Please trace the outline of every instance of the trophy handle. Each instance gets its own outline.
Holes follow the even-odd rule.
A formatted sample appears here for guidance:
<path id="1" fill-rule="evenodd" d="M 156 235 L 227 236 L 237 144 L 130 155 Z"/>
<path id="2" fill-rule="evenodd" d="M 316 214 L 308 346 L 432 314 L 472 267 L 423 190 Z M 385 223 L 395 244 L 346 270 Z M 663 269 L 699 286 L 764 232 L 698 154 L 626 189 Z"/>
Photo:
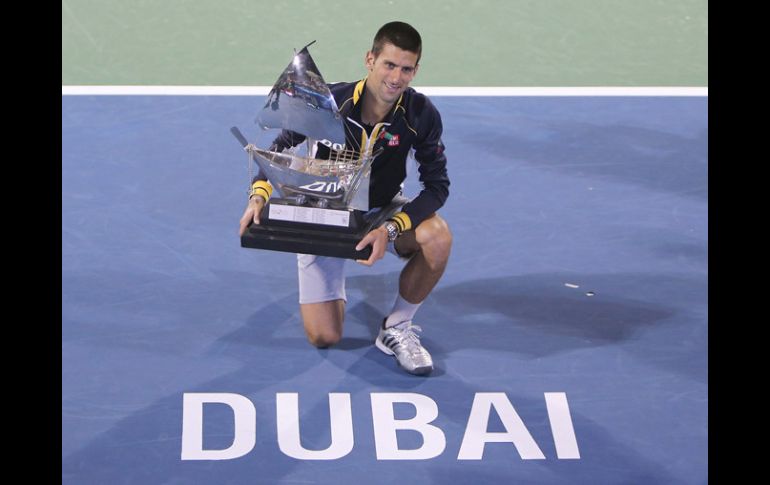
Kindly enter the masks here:
<path id="1" fill-rule="evenodd" d="M 248 144 L 248 142 L 244 135 L 241 132 L 237 127 L 234 126 L 230 128 L 230 131 L 241 144 L 243 148 L 247 148 Z"/>

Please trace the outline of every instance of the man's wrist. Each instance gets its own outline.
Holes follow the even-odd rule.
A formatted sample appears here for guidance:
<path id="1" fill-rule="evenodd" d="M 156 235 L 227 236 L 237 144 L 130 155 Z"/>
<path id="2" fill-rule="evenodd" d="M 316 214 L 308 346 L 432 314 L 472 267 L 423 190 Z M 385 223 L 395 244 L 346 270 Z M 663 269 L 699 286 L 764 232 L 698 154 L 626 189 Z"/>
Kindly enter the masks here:
<path id="1" fill-rule="evenodd" d="M 387 238 L 389 242 L 393 242 L 397 238 L 400 233 L 398 225 L 392 220 L 388 220 L 381 226 L 386 232 Z"/>

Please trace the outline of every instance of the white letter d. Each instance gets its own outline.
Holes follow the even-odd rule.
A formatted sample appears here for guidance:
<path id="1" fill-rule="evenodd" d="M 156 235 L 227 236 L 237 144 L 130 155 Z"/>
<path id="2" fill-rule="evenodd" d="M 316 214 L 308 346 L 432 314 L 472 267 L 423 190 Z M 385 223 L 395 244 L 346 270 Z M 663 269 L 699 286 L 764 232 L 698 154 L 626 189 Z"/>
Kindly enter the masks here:
<path id="1" fill-rule="evenodd" d="M 256 411 L 251 401 L 242 395 L 230 393 L 183 393 L 183 423 L 181 460 L 222 460 L 238 458 L 250 452 L 256 444 Z M 228 448 L 220 450 L 203 450 L 203 403 L 219 403 L 228 405 L 234 412 L 234 435 L 232 445 Z"/>

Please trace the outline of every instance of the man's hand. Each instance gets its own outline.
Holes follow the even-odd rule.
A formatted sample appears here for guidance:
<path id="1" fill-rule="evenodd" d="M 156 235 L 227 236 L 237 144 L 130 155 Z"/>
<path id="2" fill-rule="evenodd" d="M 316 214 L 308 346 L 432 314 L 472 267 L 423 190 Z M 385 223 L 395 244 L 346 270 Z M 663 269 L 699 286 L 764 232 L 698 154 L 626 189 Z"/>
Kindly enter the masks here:
<path id="1" fill-rule="evenodd" d="M 387 236 L 387 230 L 381 226 L 371 231 L 360 241 L 356 247 L 356 251 L 360 251 L 368 245 L 372 245 L 372 251 L 368 260 L 357 260 L 355 261 L 367 266 L 371 266 L 378 260 L 383 258 L 388 243 Z"/>
<path id="2" fill-rule="evenodd" d="M 252 223 L 256 224 L 260 223 L 259 216 L 260 218 L 260 213 L 266 202 L 265 199 L 257 195 L 255 195 L 249 199 L 248 204 L 240 221 L 240 229 L 239 234 L 241 237 Z"/>

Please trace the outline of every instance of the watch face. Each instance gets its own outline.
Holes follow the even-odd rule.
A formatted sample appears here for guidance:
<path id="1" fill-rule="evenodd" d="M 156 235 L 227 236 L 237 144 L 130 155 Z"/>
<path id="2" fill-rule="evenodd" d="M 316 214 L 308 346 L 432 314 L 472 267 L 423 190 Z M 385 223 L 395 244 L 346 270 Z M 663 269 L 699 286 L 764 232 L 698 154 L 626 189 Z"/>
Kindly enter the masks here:
<path id="1" fill-rule="evenodd" d="M 398 235 L 398 231 L 396 226 L 393 222 L 389 222 L 386 224 L 386 228 L 388 233 L 388 240 L 390 241 L 394 241 Z"/>

